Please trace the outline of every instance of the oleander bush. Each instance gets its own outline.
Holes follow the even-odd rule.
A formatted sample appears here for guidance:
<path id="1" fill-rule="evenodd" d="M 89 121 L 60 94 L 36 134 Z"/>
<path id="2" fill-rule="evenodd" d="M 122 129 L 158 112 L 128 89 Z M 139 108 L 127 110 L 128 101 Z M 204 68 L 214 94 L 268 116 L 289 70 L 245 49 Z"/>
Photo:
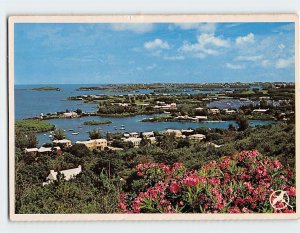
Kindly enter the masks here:
<path id="1" fill-rule="evenodd" d="M 270 213 L 274 212 L 287 213 L 294 213 L 296 204 L 295 174 L 291 169 L 284 167 L 279 160 L 266 157 L 255 150 L 251 150 L 232 154 L 231 156 L 222 157 L 217 161 L 212 161 L 197 170 L 189 170 L 181 163 L 175 163 L 172 165 L 166 165 L 162 163 L 147 163 L 136 165 L 136 173 L 139 185 L 139 191 L 120 194 L 119 208 L 124 213 Z M 270 203 L 270 195 L 277 190 L 284 190 L 289 197 L 289 204 L 284 208 L 284 203 L 279 201 L 274 205 L 279 209 L 273 208 Z"/>

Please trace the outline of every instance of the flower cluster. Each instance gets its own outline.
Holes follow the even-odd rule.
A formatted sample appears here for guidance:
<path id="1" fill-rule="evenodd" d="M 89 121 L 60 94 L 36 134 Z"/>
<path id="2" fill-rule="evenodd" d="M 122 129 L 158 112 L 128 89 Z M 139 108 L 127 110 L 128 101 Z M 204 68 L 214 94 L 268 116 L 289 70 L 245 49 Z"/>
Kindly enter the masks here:
<path id="1" fill-rule="evenodd" d="M 188 171 L 182 163 L 176 163 L 172 166 L 159 163 L 154 163 L 140 164 L 136 167 L 138 176 L 146 182 L 154 185 L 147 187 L 145 191 L 137 193 L 125 194 L 120 195 L 119 208 L 124 213 L 267 213 L 271 212 L 282 213 L 291 213 L 295 212 L 296 193 L 295 186 L 295 176 L 293 172 L 283 167 L 280 161 L 266 158 L 254 150 L 252 151 L 245 151 L 221 158 L 219 161 L 212 161 L 198 170 L 192 170 Z M 283 190 L 289 197 L 289 202 L 287 206 L 282 202 L 276 203 L 276 208 L 272 207 L 270 200 L 272 201 L 270 197 L 275 190 Z"/>

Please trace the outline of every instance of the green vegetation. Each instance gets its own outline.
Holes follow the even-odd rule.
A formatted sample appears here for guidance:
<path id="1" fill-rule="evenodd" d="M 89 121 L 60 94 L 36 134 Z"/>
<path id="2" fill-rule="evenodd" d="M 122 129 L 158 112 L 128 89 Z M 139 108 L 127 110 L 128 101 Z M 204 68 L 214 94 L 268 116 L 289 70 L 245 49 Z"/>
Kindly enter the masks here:
<path id="1" fill-rule="evenodd" d="M 272 125 L 254 128 L 249 127 L 243 131 L 238 131 L 233 128 L 227 129 L 219 129 L 197 128 L 194 133 L 201 133 L 206 135 L 206 139 L 197 143 L 191 143 L 186 139 L 178 139 L 173 136 L 161 135 L 156 131 L 157 144 L 144 143 L 139 148 L 135 148 L 131 145 L 122 144 L 123 151 L 98 150 L 90 151 L 83 145 L 78 144 L 66 149 L 61 156 L 40 155 L 36 157 L 24 155 L 17 145 L 16 152 L 16 213 L 22 214 L 29 213 L 118 213 L 119 209 L 117 205 L 119 193 L 128 192 L 141 192 L 146 185 L 136 176 L 135 167 L 141 163 L 154 162 L 170 164 L 180 161 L 189 169 L 199 169 L 209 162 L 238 151 L 256 149 L 265 156 L 280 160 L 288 168 L 295 169 L 295 124 L 281 124 Z M 41 185 L 49 173 L 50 168 L 57 171 L 76 167 L 82 165 L 82 172 L 74 179 L 68 181 L 60 180 L 44 187 Z M 121 141 L 115 140 L 113 146 L 120 146 Z M 223 146 L 219 148 L 207 143 L 215 143 Z"/>
<path id="2" fill-rule="evenodd" d="M 45 132 L 50 131 L 55 129 L 55 126 L 49 122 L 36 119 L 27 119 L 25 120 L 20 120 L 16 121 L 15 125 L 16 129 L 26 131 L 37 132 L 35 133 L 41 132 Z"/>
<path id="3" fill-rule="evenodd" d="M 100 139 L 102 136 L 102 134 L 100 130 L 97 130 L 95 129 L 91 131 L 90 130 L 89 135 L 90 139 Z"/>
<path id="4" fill-rule="evenodd" d="M 113 123 L 109 120 L 93 120 L 91 121 L 86 121 L 82 124 L 87 125 L 97 125 L 105 124 L 109 124 Z"/>
<path id="5" fill-rule="evenodd" d="M 33 88 L 30 90 L 39 91 L 61 91 L 61 89 L 56 87 L 46 86 L 45 87 Z"/>
<path id="6" fill-rule="evenodd" d="M 131 142 L 124 142 L 122 133 L 108 133 L 103 136 L 99 130 L 94 130 L 88 133 L 91 139 L 96 139 L 106 137 L 111 147 L 124 148 L 120 151 L 114 151 L 107 148 L 103 150 L 98 149 L 90 150 L 83 144 L 76 144 L 68 148 L 63 148 L 61 157 L 53 154 L 24 155 L 24 147 L 33 147 L 37 145 L 36 133 L 55 129 L 53 125 L 41 120 L 25 120 L 16 122 L 16 210 L 17 214 L 46 213 L 119 213 L 118 201 L 120 193 L 135 193 L 144 192 L 158 180 L 153 183 L 148 183 L 135 173 L 137 165 L 151 163 L 163 163 L 169 166 L 180 161 L 189 170 L 199 170 L 212 161 L 219 161 L 223 157 L 245 150 L 256 150 L 269 159 L 279 160 L 285 168 L 295 170 L 295 113 L 294 84 L 270 83 L 256 84 L 261 87 L 249 91 L 250 84 L 236 83 L 230 84 L 151 84 L 107 85 L 95 88 L 91 87 L 83 87 L 87 90 L 101 90 L 130 91 L 137 92 L 142 89 L 152 90 L 157 93 L 164 92 L 175 89 L 195 89 L 199 90 L 221 88 L 225 92 L 213 94 L 171 94 L 120 95 L 76 96 L 68 99 L 96 103 L 98 107 L 97 112 L 86 114 L 106 116 L 131 116 L 139 114 L 170 113 L 143 120 L 144 121 L 173 121 L 180 118 L 190 120 L 195 116 L 207 116 L 209 120 L 237 120 L 238 128 L 231 125 L 226 129 L 195 128 L 192 132 L 183 132 L 185 137 L 175 137 L 175 135 L 167 135 L 160 132 L 153 132 L 157 142 L 153 144 L 144 136 L 138 148 Z M 258 102 L 258 106 L 243 106 L 235 113 L 227 114 L 225 110 L 215 114 L 209 112 L 206 108 L 207 104 L 217 99 L 228 98 L 234 99 L 243 98 Z M 73 179 L 65 181 L 59 172 L 57 181 L 43 187 L 42 185 L 51 170 L 59 171 L 77 167 L 82 165 L 82 172 Z M 249 121 L 253 119 L 278 120 L 276 124 L 257 127 L 249 127 Z M 193 141 L 188 138 L 192 134 L 203 134 L 207 137 L 200 141 Z M 104 120 L 85 121 L 85 125 L 109 124 Z M 165 105 L 175 103 L 177 108 L 169 109 L 159 109 L 163 101 Z M 55 131 L 56 138 L 64 139 L 64 131 Z M 255 108 L 268 109 L 265 113 L 252 113 Z M 226 88 L 238 87 L 243 89 L 231 91 L 225 93 Z M 80 110 L 76 110 L 81 117 L 86 115 Z M 281 103 L 275 106 L 272 101 L 277 101 Z M 267 101 L 270 96 L 271 104 Z M 151 178 L 157 179 L 159 175 Z M 239 163 L 237 167 L 243 164 Z"/>
<path id="7" fill-rule="evenodd" d="M 61 140 L 65 138 L 66 136 L 66 135 L 63 129 L 56 129 L 54 132 L 53 137 L 54 135 L 54 139 L 59 140 Z"/>

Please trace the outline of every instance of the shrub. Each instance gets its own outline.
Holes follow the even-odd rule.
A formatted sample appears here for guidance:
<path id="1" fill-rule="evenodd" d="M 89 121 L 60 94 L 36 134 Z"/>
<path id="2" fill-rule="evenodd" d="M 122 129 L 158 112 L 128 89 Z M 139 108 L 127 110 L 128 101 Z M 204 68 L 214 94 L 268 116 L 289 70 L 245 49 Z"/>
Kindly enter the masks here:
<path id="1" fill-rule="evenodd" d="M 282 164 L 277 160 L 272 160 L 263 156 L 255 150 L 251 151 L 243 151 L 239 153 L 235 153 L 230 156 L 222 157 L 218 162 L 212 161 L 198 170 L 188 170 L 180 163 L 176 163 L 172 166 L 156 163 L 139 164 L 136 168 L 137 175 L 140 177 L 144 184 L 143 191 L 136 193 L 121 194 L 120 197 L 119 207 L 123 213 L 269 213 L 274 212 L 289 213 L 295 212 L 295 178 L 294 174 L 291 170 L 284 168 Z M 276 210 L 271 207 L 269 199 L 270 195 L 277 190 L 281 190 L 286 191 L 290 198 L 289 206 L 280 210 Z M 279 207 L 283 204 L 278 202 L 275 206 Z"/>

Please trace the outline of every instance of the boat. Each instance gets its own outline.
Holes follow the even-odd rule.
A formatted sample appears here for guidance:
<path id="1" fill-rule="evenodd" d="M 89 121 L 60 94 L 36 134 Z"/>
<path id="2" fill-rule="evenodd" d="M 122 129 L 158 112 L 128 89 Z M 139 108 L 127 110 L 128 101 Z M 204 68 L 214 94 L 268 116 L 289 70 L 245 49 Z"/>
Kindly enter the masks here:
<path id="1" fill-rule="evenodd" d="M 43 135 L 46 136 L 46 134 Z"/>
<path id="2" fill-rule="evenodd" d="M 69 129 L 69 131 L 74 131 L 74 129 Z"/>
<path id="3" fill-rule="evenodd" d="M 53 136 L 54 135 L 49 135 L 49 138 L 52 138 Z"/>
<path id="4" fill-rule="evenodd" d="M 78 132 L 73 132 L 72 135 L 78 135 L 80 133 Z"/>

